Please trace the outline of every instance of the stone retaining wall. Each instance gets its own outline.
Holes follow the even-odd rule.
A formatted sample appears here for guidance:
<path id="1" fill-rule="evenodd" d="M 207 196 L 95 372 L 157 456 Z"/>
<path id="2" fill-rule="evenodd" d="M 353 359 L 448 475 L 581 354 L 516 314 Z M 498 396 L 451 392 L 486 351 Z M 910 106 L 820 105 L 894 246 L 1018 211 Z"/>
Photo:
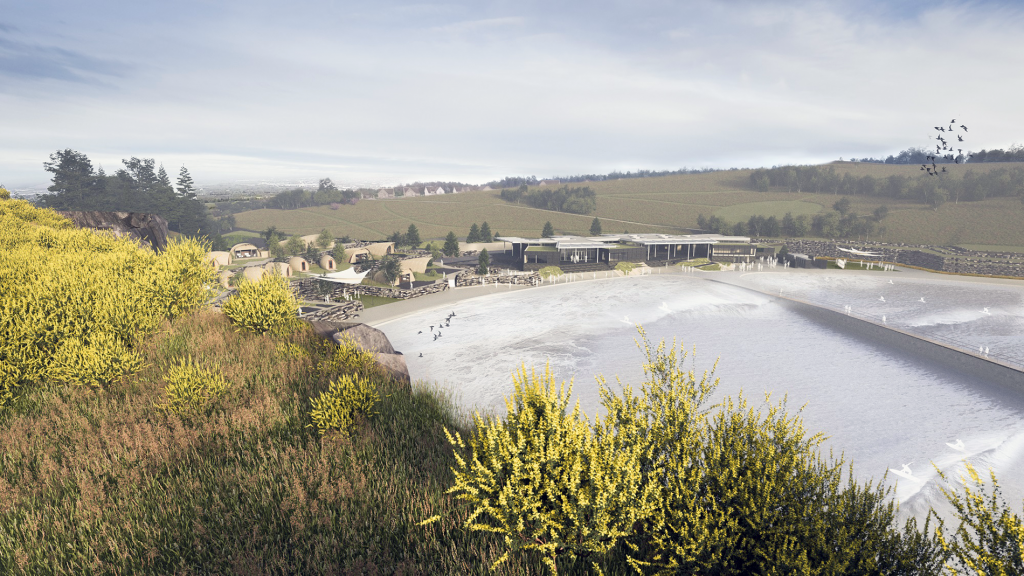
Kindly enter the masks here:
<path id="1" fill-rule="evenodd" d="M 364 307 L 363 303 L 358 300 L 342 302 L 336 306 L 310 314 L 303 319 L 310 321 L 328 321 L 333 322 L 347 320 L 357 318 Z"/>
<path id="2" fill-rule="evenodd" d="M 540 275 L 536 273 L 531 274 L 515 275 L 488 275 L 480 276 L 473 274 L 461 274 L 456 277 L 456 286 L 459 287 L 483 285 L 504 284 L 532 286 L 536 286 L 541 283 L 541 279 Z"/>
<path id="3" fill-rule="evenodd" d="M 992 255 L 957 248 L 899 244 L 838 242 L 860 250 L 882 254 L 881 259 L 885 261 L 950 273 L 1024 277 L 1024 261 L 1015 259 L 1010 255 L 999 255 L 1000 259 L 992 259 Z M 784 242 L 791 253 L 803 253 L 813 257 L 818 256 L 847 259 L 851 261 L 870 260 L 837 250 L 837 242 L 814 240 L 789 240 L 773 242 Z M 923 252 L 922 248 L 940 253 Z M 772 240 L 759 240 L 767 242 Z"/>

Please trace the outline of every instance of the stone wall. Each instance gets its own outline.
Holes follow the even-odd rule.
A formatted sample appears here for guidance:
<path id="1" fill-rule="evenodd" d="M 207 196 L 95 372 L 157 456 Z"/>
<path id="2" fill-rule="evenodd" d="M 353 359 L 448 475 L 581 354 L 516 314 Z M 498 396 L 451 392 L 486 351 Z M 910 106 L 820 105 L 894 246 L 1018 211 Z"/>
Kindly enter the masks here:
<path id="1" fill-rule="evenodd" d="M 448 284 L 445 279 L 434 283 L 409 290 L 396 287 L 389 288 L 377 286 L 338 284 L 330 294 L 332 300 L 343 300 L 345 294 L 352 295 L 364 295 L 377 296 L 404 300 L 444 291 L 448 289 Z M 305 278 L 292 283 L 293 290 L 300 299 L 310 301 L 320 301 L 324 298 L 317 289 L 317 278 Z"/>
<path id="2" fill-rule="evenodd" d="M 358 300 L 341 302 L 337 305 L 305 316 L 304 319 L 311 321 L 327 321 L 334 322 L 352 319 L 358 317 L 360 312 L 364 309 L 363 303 Z"/>
<path id="3" fill-rule="evenodd" d="M 1003 254 L 996 255 L 968 250 L 956 247 L 940 247 L 900 244 L 838 242 L 838 244 L 853 247 L 859 250 L 882 254 L 881 259 L 885 261 L 950 273 L 1024 277 L 1024 260 L 1019 255 Z M 837 242 L 816 240 L 789 240 L 782 241 L 787 247 L 789 252 L 803 253 L 813 257 L 818 256 L 847 259 L 851 261 L 860 261 L 861 257 L 837 250 Z"/>
<path id="4" fill-rule="evenodd" d="M 456 286 L 459 287 L 483 285 L 505 284 L 531 286 L 536 286 L 541 283 L 541 279 L 540 275 L 536 273 L 531 274 L 513 275 L 489 275 L 479 276 L 475 274 L 461 274 L 456 277 Z"/>

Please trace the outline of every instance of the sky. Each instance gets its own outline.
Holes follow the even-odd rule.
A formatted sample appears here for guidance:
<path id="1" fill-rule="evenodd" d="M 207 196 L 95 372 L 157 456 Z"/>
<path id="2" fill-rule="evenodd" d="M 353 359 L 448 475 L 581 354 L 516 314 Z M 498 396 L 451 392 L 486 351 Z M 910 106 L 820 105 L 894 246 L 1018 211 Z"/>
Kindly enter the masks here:
<path id="1" fill-rule="evenodd" d="M 185 165 L 198 184 L 312 182 L 327 176 L 342 186 L 371 186 L 435 180 L 481 183 L 511 175 L 547 177 L 618 170 L 751 167 L 883 156 L 911 147 L 928 146 L 934 127 L 954 118 L 968 126 L 970 150 L 1004 148 L 1024 140 L 1024 2 L 822 2 L 622 0 L 558 1 L 351 2 L 335 0 L 127 2 L 113 1 L 0 0 L 0 183 L 22 190 L 48 184 L 43 164 L 54 151 L 71 147 L 112 173 L 127 157 L 155 158 L 173 176 Z"/>

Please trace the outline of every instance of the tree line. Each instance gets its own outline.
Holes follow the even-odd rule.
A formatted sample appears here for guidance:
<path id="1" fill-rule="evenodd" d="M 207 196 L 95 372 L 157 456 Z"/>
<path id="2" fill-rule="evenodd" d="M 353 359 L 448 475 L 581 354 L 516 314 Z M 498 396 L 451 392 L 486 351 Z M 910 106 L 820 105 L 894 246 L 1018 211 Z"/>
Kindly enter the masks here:
<path id="1" fill-rule="evenodd" d="M 604 181 L 622 179 L 656 177 L 673 175 L 706 173 L 727 170 L 738 170 L 738 168 L 719 169 L 709 168 L 690 169 L 685 167 L 681 169 L 657 171 L 653 170 L 642 170 L 624 172 L 614 171 L 607 174 L 584 174 L 569 176 L 558 176 L 551 178 L 559 183 L 574 183 Z M 521 177 L 517 176 L 510 176 L 500 180 L 488 182 L 488 186 L 495 188 L 516 188 L 522 185 L 533 186 L 540 185 L 541 180 L 534 176 Z"/>
<path id="2" fill-rule="evenodd" d="M 590 187 L 573 187 L 565 186 L 555 189 L 530 190 L 526 184 L 522 184 L 518 188 L 501 190 L 500 196 L 503 200 L 513 203 L 524 203 L 535 208 L 578 214 L 588 214 L 596 209 L 596 194 Z"/>
<path id="3" fill-rule="evenodd" d="M 968 151 L 963 156 L 970 157 L 970 162 L 974 163 L 981 162 L 1024 162 L 1024 145 L 1014 145 L 1007 149 L 980 150 L 976 152 Z M 896 154 L 880 159 L 866 157 L 860 159 L 850 158 L 855 162 L 894 164 L 922 164 L 932 162 L 927 158 L 933 154 L 929 148 L 917 148 L 911 147 Z M 936 159 L 936 164 L 952 163 L 952 160 Z"/>
<path id="4" fill-rule="evenodd" d="M 893 175 L 883 178 L 867 175 L 859 177 L 847 173 L 840 175 L 833 166 L 783 166 L 767 169 L 760 169 L 750 172 L 750 184 L 754 190 L 765 192 L 782 189 L 791 192 L 831 193 L 838 195 L 882 197 L 915 201 L 937 207 L 947 201 L 977 201 L 992 197 L 1006 197 L 1021 196 L 1024 200 L 1024 167 L 1000 168 L 983 172 L 967 169 L 960 178 L 949 175 L 912 177 L 900 175 Z"/>
<path id="5" fill-rule="evenodd" d="M 752 216 L 746 221 L 731 223 L 715 215 L 708 217 L 702 214 L 698 215 L 698 226 L 704 231 L 717 234 L 757 237 L 804 237 L 810 235 L 829 238 L 867 237 L 884 232 L 885 228 L 879 224 L 888 214 L 887 206 L 877 207 L 871 215 L 862 216 L 851 210 L 851 203 L 848 197 L 844 197 L 833 204 L 833 210 L 810 217 L 803 215 L 794 216 L 791 212 L 787 212 L 781 219 L 771 216 L 766 217 L 759 215 Z"/>
<path id="6" fill-rule="evenodd" d="M 44 162 L 44 169 L 52 174 L 52 184 L 46 189 L 51 193 L 41 195 L 37 201 L 38 206 L 56 210 L 77 211 L 119 211 L 153 213 L 167 219 L 169 229 L 190 236 L 214 236 L 220 232 L 217 223 L 209 220 L 204 204 L 197 199 L 195 185 L 187 169 L 182 165 L 175 186 L 161 163 L 158 168 L 155 160 L 135 157 L 122 161 L 124 166 L 111 175 L 107 175 L 102 167 L 96 168 L 86 154 L 70 149 L 63 149 L 51 154 L 49 162 Z"/>

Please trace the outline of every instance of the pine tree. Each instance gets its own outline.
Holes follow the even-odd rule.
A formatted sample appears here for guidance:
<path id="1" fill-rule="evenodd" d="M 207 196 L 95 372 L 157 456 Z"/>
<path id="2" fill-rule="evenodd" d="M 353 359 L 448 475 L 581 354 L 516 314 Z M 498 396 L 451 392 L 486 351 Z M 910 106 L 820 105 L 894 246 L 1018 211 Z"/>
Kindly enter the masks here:
<path id="1" fill-rule="evenodd" d="M 490 261 L 489 260 L 489 255 L 486 249 L 482 249 L 479 255 L 478 260 L 478 265 L 477 274 L 483 275 L 488 273 Z"/>
<path id="2" fill-rule="evenodd" d="M 196 198 L 195 189 L 193 181 L 187 169 L 182 165 L 177 182 L 177 192 L 178 194 L 187 198 Z"/>
<path id="3" fill-rule="evenodd" d="M 554 236 L 554 230 L 552 225 L 549 220 L 544 226 L 542 233 L 542 237 L 546 238 Z"/>
<path id="4" fill-rule="evenodd" d="M 446 237 L 445 243 L 442 251 L 447 256 L 455 257 L 459 256 L 460 251 L 458 238 L 451 230 Z"/>
<path id="5" fill-rule="evenodd" d="M 407 230 L 404 240 L 405 244 L 413 248 L 418 248 L 422 241 L 417 228 L 414 224 L 410 224 Z"/>
<path id="6" fill-rule="evenodd" d="M 590 227 L 590 232 L 591 236 L 598 236 L 602 234 L 602 228 L 599 219 L 595 217 Z"/>
<path id="7" fill-rule="evenodd" d="M 480 229 L 480 241 L 485 243 L 489 243 L 493 241 L 492 235 L 488 222 L 484 221 Z"/>
<path id="8" fill-rule="evenodd" d="M 157 179 L 160 184 L 168 188 L 172 188 L 171 182 L 167 173 L 161 162 L 159 169 L 157 173 Z"/>
<path id="9" fill-rule="evenodd" d="M 473 223 L 466 239 L 466 243 L 477 243 L 481 241 L 480 233 L 480 229 L 476 223 Z"/>

